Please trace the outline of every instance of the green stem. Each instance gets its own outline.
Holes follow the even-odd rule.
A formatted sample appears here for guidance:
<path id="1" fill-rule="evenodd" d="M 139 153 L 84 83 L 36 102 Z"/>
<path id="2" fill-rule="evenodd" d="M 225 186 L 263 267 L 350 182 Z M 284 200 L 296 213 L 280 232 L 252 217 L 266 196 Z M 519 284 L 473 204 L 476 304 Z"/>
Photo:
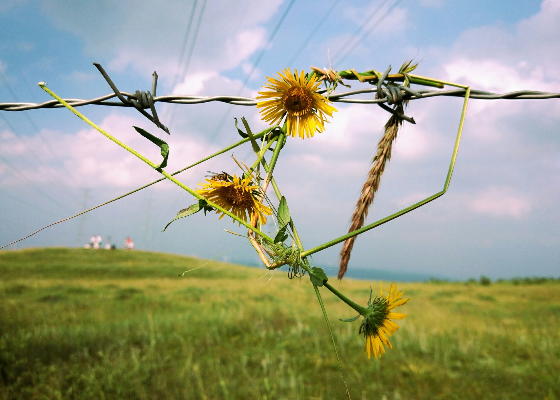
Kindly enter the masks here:
<path id="1" fill-rule="evenodd" d="M 331 339 L 338 362 L 340 371 L 341 373 L 342 379 L 345 385 L 348 398 L 350 399 L 348 386 L 346 381 L 342 364 L 339 356 L 338 351 L 335 340 L 327 313 L 322 300 L 319 290 L 317 286 L 313 285 L 315 292 L 322 310 L 324 318 L 326 322 L 330 335 Z"/>
<path id="2" fill-rule="evenodd" d="M 170 175 L 176 175 L 180 173 L 212 158 L 222 154 L 232 149 L 237 147 L 250 141 L 250 138 L 245 138 L 207 157 L 202 159 L 191 165 L 173 173 Z M 266 135 L 278 126 L 274 126 L 266 129 L 252 136 L 256 139 L 260 138 Z M 151 183 L 150 185 L 161 181 L 166 178 L 162 178 L 158 180 Z"/>
<path id="3" fill-rule="evenodd" d="M 436 199 L 446 192 L 442 191 L 400 211 L 379 220 L 373 223 L 339 237 L 331 241 L 325 243 L 316 247 L 303 252 L 301 254 L 302 257 L 310 255 L 323 250 L 329 247 L 333 246 L 350 238 L 358 235 L 399 217 Z"/>
<path id="4" fill-rule="evenodd" d="M 136 156 L 154 169 L 158 169 L 159 166 L 115 138 L 99 127 L 57 95 L 48 88 L 46 87 L 44 83 L 40 83 L 39 86 L 85 122 L 109 139 Z M 176 179 L 170 174 L 161 169 L 160 172 L 168 179 L 198 199 L 206 201 L 210 206 L 234 219 L 236 221 L 250 229 L 265 239 L 272 242 L 272 238 L 247 223 L 220 206 L 208 200 L 191 189 Z"/>
<path id="5" fill-rule="evenodd" d="M 123 198 L 167 179 L 164 177 L 117 197 L 71 216 L 48 225 L 31 234 L 30 237 L 41 231 L 54 225 L 64 222 L 82 215 L 99 208 Z M 238 146 L 248 142 L 251 139 L 246 138 L 230 146 L 188 166 L 171 174 L 173 176 L 178 174 L 214 157 L 224 153 Z M 272 127 L 265 130 L 254 136 L 256 138 L 260 138 L 277 127 Z M 17 240 L 19 241 L 25 239 L 25 238 Z M 275 184 L 273 180 L 273 186 Z"/>
<path id="6" fill-rule="evenodd" d="M 273 176 L 271 179 L 272 186 L 279 201 L 280 200 L 282 196 L 278 186 Z M 264 168 L 267 173 L 269 172 L 269 168 L 268 164 L 265 159 L 262 159 L 261 162 Z"/>
<path id="7" fill-rule="evenodd" d="M 322 285 L 325 287 L 338 297 L 344 302 L 360 314 L 363 315 L 367 314 L 367 309 L 364 307 L 354 302 L 339 291 L 327 282 L 326 282 Z"/>
<path id="8" fill-rule="evenodd" d="M 457 135 L 449 168 L 445 181 L 443 190 L 429 197 L 406 208 L 361 228 L 346 234 L 338 238 L 301 253 L 301 256 L 304 257 L 323 250 L 374 228 L 401 216 L 422 206 L 442 196 L 448 189 L 455 164 L 457 156 L 464 124 L 468 102 L 470 95 L 470 87 L 469 87 L 448 82 L 434 80 L 434 81 L 446 84 L 452 86 L 461 87 L 466 89 L 464 102 Z"/>
<path id="9" fill-rule="evenodd" d="M 381 75 L 380 73 L 374 70 L 371 70 L 363 72 L 356 72 L 349 70 L 344 70 L 338 72 L 341 78 L 349 80 L 358 80 L 356 74 L 362 77 L 369 77 L 368 81 L 372 81 L 377 82 L 377 78 L 373 78 L 372 76 Z M 440 81 L 433 79 L 409 74 L 410 82 L 416 84 L 425 86 L 442 88 L 444 87 L 444 83 Z M 404 74 L 392 74 L 387 77 L 387 80 L 392 81 L 404 81 Z"/>
<path id="10" fill-rule="evenodd" d="M 261 161 L 265 161 L 263 159 L 266 153 L 272 144 L 276 141 L 277 141 L 277 138 L 273 138 L 273 139 L 266 143 L 262 150 L 259 151 L 256 155 L 257 155 L 257 159 L 256 160 L 252 165 L 250 169 L 251 169 L 252 172 Z"/>
<path id="11" fill-rule="evenodd" d="M 286 141 L 285 124 L 282 129 L 282 133 L 280 133 L 277 139 L 277 144 L 273 152 L 273 154 L 270 161 L 268 174 L 269 174 L 270 179 L 272 179 L 272 174 L 281 150 L 283 147 L 285 139 Z"/>

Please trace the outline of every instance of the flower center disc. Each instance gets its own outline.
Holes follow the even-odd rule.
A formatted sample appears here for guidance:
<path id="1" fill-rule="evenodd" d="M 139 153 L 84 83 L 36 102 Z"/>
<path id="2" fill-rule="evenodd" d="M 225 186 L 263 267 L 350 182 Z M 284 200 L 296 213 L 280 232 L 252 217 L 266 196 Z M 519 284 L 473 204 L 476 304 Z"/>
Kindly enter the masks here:
<path id="1" fill-rule="evenodd" d="M 231 204 L 249 209 L 253 207 L 253 199 L 250 193 L 246 191 L 241 188 L 237 188 L 232 186 L 228 186 L 230 187 L 225 188 L 225 199 Z"/>
<path id="2" fill-rule="evenodd" d="M 307 90 L 301 87 L 291 87 L 286 91 L 282 97 L 282 102 L 284 109 L 288 111 L 288 113 L 296 114 L 297 116 L 305 114 L 311 111 L 313 107 L 313 98 L 311 93 Z"/>

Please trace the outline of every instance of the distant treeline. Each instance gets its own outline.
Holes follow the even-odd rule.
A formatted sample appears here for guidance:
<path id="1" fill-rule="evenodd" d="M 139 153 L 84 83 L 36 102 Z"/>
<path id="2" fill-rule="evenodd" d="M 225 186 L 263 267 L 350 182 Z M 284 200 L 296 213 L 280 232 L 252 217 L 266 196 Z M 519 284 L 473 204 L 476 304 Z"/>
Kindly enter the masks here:
<path id="1" fill-rule="evenodd" d="M 552 283 L 560 282 L 560 277 L 556 278 L 551 276 L 552 277 L 539 277 L 535 276 L 531 277 L 514 277 L 510 279 L 498 279 L 493 282 L 488 276 L 481 275 L 479 279 L 471 278 L 466 281 L 451 281 L 447 279 L 442 279 L 431 277 L 428 282 L 433 283 L 456 283 L 475 284 L 479 284 L 483 286 L 488 286 L 493 283 L 498 284 L 529 285 Z"/>

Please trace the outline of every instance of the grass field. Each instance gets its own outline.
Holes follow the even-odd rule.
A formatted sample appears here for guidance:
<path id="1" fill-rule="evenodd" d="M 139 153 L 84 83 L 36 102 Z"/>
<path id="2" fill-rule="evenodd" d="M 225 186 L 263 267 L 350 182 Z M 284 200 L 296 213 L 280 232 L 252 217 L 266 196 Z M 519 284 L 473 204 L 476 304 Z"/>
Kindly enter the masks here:
<path id="1" fill-rule="evenodd" d="M 277 273 L 267 284 L 268 276 L 258 280 L 265 271 L 215 262 L 182 277 L 176 275 L 201 264 L 202 260 L 156 253 L 73 249 L 33 249 L 0 252 L 0 399 L 345 399 L 344 389 L 326 326 L 308 278 L 288 280 L 285 273 Z M 437 283 L 399 284 L 411 301 L 400 309 L 408 315 L 391 341 L 394 347 L 379 360 L 368 360 L 364 353 L 364 339 L 358 335 L 359 322 L 345 323 L 337 321 L 356 314 L 327 291 L 321 290 L 339 348 L 353 399 L 560 399 L 560 283 L 536 285 Z M 331 282 L 354 300 L 366 304 L 370 286 L 378 289 L 378 283 L 347 280 L 340 282 Z"/>

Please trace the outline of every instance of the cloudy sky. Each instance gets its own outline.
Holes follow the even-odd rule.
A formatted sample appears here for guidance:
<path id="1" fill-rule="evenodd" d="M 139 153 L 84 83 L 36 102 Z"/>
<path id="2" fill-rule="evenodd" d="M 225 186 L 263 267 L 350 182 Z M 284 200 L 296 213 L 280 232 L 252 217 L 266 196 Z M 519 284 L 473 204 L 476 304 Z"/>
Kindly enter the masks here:
<path id="1" fill-rule="evenodd" d="M 241 95 L 254 97 L 267 77 L 286 67 L 305 69 L 329 66 L 328 53 L 334 69 L 383 70 L 390 64 L 395 71 L 409 57 L 421 62 L 416 73 L 499 93 L 524 89 L 560 92 L 560 0 L 477 1 L 463 2 L 445 0 L 267 1 L 104 1 L 88 2 L 4 0 L 0 4 L 0 102 L 44 102 L 51 98 L 36 85 L 41 80 L 63 98 L 92 98 L 112 92 L 92 63 L 102 64 L 121 91 L 150 90 L 153 70 L 159 74 L 158 94 Z M 459 156 L 448 193 L 422 208 L 358 237 L 349 267 L 412 272 L 461 279 L 484 274 L 494 278 L 521 275 L 560 275 L 560 100 L 470 100 Z M 50 224 L 157 179 L 159 174 L 84 124 L 66 109 L 0 112 L 0 246 Z M 376 105 L 337 105 L 338 110 L 325 132 L 307 140 L 290 138 L 278 162 L 275 176 L 289 204 L 304 245 L 310 248 L 344 234 L 388 115 Z M 213 215 L 196 215 L 173 224 L 165 233 L 159 232 L 178 210 L 193 203 L 193 198 L 169 182 L 164 182 L 81 217 L 50 228 L 10 248 L 84 245 L 92 234 L 100 234 L 122 247 L 126 236 L 132 236 L 137 248 L 210 258 L 227 251 L 222 260 L 255 263 L 258 259 L 244 239 L 227 234 L 222 229 L 243 230 Z M 462 100 L 453 98 L 433 98 L 411 102 L 408 111 L 418 125 L 405 125 L 400 134 L 368 219 L 370 223 L 442 190 L 458 125 Z M 212 103 L 197 105 L 157 105 L 161 121 L 172 129 L 170 138 L 133 109 L 92 105 L 79 108 L 87 117 L 156 162 L 160 151 L 132 130 L 135 124 L 167 140 L 171 149 L 168 171 L 173 172 L 239 139 L 232 118 L 246 116 L 255 132 L 266 128 L 255 108 Z M 178 176 L 192 188 L 210 171 L 237 171 L 230 154 L 251 164 L 253 160 L 250 147 L 242 147 Z M 340 244 L 314 256 L 314 262 L 336 273 Z M 366 86 L 352 82 L 353 90 Z"/>

